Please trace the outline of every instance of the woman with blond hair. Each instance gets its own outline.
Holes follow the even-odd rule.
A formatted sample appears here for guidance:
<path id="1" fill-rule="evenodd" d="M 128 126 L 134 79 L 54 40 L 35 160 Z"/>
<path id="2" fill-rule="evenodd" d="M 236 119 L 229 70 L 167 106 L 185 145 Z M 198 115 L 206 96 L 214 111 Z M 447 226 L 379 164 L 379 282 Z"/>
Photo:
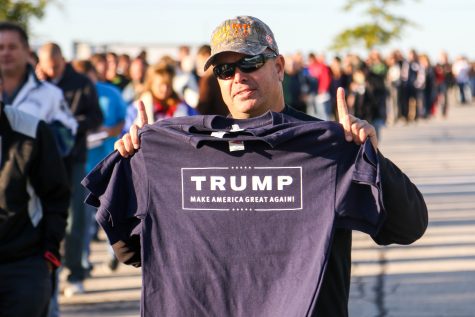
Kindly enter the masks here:
<path id="1" fill-rule="evenodd" d="M 128 131 L 129 127 L 137 120 L 137 106 L 139 101 L 143 102 L 150 123 L 167 118 L 194 115 L 198 113 L 179 97 L 177 93 L 173 89 L 173 79 L 175 74 L 173 66 L 163 61 L 148 68 L 144 86 L 144 91 L 136 101 L 130 105 L 127 111 L 126 123 L 124 127 L 124 131 Z"/>

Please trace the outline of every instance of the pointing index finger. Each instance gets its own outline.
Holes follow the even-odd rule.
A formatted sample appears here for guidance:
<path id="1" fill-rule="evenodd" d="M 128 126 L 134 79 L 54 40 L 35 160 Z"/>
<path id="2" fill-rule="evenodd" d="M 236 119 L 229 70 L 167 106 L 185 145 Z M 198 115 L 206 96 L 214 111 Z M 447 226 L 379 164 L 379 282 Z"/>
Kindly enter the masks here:
<path id="1" fill-rule="evenodd" d="M 345 134 L 345 137 L 347 141 L 352 141 L 351 123 L 349 114 L 348 109 L 345 98 L 345 92 L 343 88 L 339 87 L 337 91 L 337 107 L 338 111 L 339 121 L 343 126 Z"/>
<path id="2" fill-rule="evenodd" d="M 138 128 L 141 128 L 146 124 L 148 123 L 148 120 L 144 104 L 142 100 L 139 100 L 138 103 L 138 112 L 139 122 L 136 124 L 140 127 Z"/>

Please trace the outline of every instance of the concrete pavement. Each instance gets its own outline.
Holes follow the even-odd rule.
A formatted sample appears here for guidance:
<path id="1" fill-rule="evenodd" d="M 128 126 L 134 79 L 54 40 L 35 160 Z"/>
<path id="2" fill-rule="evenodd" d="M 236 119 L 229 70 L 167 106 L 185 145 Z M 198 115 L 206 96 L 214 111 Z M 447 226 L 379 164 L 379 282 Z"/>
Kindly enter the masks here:
<path id="1" fill-rule="evenodd" d="M 423 121 L 407 126 L 398 126 L 383 130 L 381 151 L 399 166 L 419 188 L 423 194 L 429 209 L 429 226 L 423 238 L 409 246 L 377 247 L 368 236 L 358 233 L 354 233 L 352 279 L 350 302 L 350 316 L 399 317 L 430 317 L 466 317 L 475 316 L 475 106 L 454 106 L 447 121 L 439 118 L 429 121 Z"/>

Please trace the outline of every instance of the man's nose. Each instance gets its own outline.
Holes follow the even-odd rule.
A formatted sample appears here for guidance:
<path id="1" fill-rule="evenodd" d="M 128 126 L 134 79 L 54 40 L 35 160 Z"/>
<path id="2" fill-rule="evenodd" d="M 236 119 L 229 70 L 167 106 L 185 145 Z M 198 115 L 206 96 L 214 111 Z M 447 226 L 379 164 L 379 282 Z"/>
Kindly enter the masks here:
<path id="1" fill-rule="evenodd" d="M 235 68 L 234 81 L 237 82 L 242 82 L 247 80 L 247 78 L 248 74 L 244 72 L 243 73 L 239 67 L 237 67 Z"/>

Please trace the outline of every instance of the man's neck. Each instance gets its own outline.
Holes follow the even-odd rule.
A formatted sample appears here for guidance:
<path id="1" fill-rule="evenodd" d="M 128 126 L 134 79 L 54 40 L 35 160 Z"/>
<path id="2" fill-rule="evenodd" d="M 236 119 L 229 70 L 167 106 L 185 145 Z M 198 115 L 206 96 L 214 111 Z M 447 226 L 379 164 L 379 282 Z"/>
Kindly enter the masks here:
<path id="1" fill-rule="evenodd" d="M 243 113 L 239 112 L 233 114 L 231 111 L 230 116 L 235 119 L 247 119 L 257 117 L 262 115 L 269 111 L 276 112 L 281 112 L 283 111 L 285 107 L 285 103 L 280 103 L 279 102 L 280 106 L 273 106 L 269 108 L 263 109 L 261 109 L 261 111 L 249 113 Z"/>
<path id="2" fill-rule="evenodd" d="M 60 72 L 56 77 L 51 79 L 51 82 L 56 85 L 62 80 L 65 74 L 66 70 L 66 65 L 65 63 L 62 67 L 61 71 Z"/>
<path id="3" fill-rule="evenodd" d="M 282 103 L 282 105 L 281 103 L 279 107 L 278 105 L 271 107 L 271 109 L 270 110 L 274 112 L 281 112 L 283 111 L 285 107 L 285 103 Z"/>
<path id="4" fill-rule="evenodd" d="M 3 91 L 9 96 L 11 96 L 19 87 L 22 84 L 28 70 L 27 66 L 21 71 L 13 73 L 4 73 L 2 74 L 3 84 Z"/>

